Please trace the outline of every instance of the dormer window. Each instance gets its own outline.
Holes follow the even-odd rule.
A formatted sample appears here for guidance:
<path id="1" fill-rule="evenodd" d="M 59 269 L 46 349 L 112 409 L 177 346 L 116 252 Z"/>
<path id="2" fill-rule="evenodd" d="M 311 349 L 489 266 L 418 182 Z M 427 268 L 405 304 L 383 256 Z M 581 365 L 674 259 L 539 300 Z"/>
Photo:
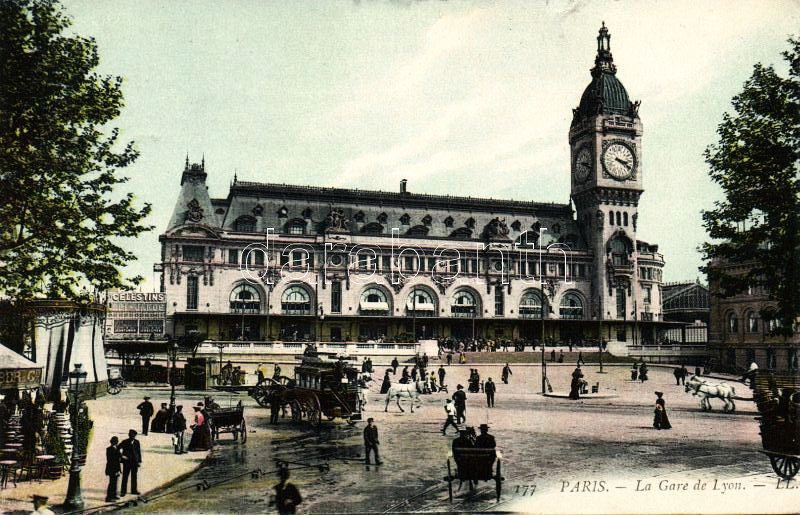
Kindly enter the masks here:
<path id="1" fill-rule="evenodd" d="M 261 205 L 257 205 L 253 208 L 252 212 L 254 216 L 261 216 L 263 213 L 263 208 Z"/>
<path id="2" fill-rule="evenodd" d="M 222 208 L 217 208 L 215 211 L 216 214 L 219 215 L 223 215 L 225 212 L 226 211 Z"/>
<path id="3" fill-rule="evenodd" d="M 359 211 L 354 215 L 354 219 L 356 222 L 363 223 L 365 218 L 365 215 L 363 211 Z"/>
<path id="4" fill-rule="evenodd" d="M 295 218 L 295 219 L 289 221 L 286 225 L 286 232 L 291 235 L 300 235 L 305 234 L 306 222 L 302 219 Z"/>
<path id="5" fill-rule="evenodd" d="M 288 215 L 288 209 L 284 206 L 283 205 L 277 212 L 279 218 L 286 218 Z"/>
<path id="6" fill-rule="evenodd" d="M 429 215 L 425 215 L 421 220 L 423 225 L 428 227 L 431 225 L 432 221 L 432 217 Z"/>
<path id="7" fill-rule="evenodd" d="M 511 228 L 515 231 L 520 231 L 521 227 L 521 223 L 519 220 L 515 220 L 511 225 Z"/>
<path id="8" fill-rule="evenodd" d="M 400 221 L 402 225 L 409 225 L 410 223 L 410 216 L 406 213 L 400 217 Z"/>
<path id="9" fill-rule="evenodd" d="M 454 219 L 452 217 L 448 216 L 448 217 L 444 219 L 444 221 L 445 227 L 452 228 L 454 223 Z"/>
<path id="10" fill-rule="evenodd" d="M 302 217 L 305 219 L 310 219 L 312 215 L 312 210 L 309 208 L 305 208 L 302 213 Z"/>
<path id="11" fill-rule="evenodd" d="M 467 219 L 464 224 L 466 228 L 473 229 L 475 228 L 475 222 L 474 218 L 471 217 Z"/>
<path id="12" fill-rule="evenodd" d="M 557 223 L 552 226 L 552 232 L 555 234 L 560 234 L 561 232 L 561 228 L 560 224 Z"/>
<path id="13" fill-rule="evenodd" d="M 382 224 L 386 224 L 386 223 L 388 220 L 388 215 L 384 212 L 383 212 L 379 214 L 377 218 L 378 223 Z"/>
<path id="14" fill-rule="evenodd" d="M 238 217 L 234 223 L 234 230 L 238 232 L 256 232 L 256 219 L 251 216 L 245 215 Z"/>

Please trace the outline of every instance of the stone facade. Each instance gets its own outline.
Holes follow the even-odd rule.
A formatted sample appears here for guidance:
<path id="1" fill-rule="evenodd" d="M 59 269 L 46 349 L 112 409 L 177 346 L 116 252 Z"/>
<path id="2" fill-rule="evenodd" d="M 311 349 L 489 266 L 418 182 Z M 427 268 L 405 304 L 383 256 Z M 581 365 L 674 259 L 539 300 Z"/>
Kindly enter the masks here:
<path id="1" fill-rule="evenodd" d="M 572 150 L 572 202 L 561 204 L 410 193 L 404 180 L 398 192 L 372 191 L 234 181 L 226 198 L 210 198 L 207 189 L 205 163 L 190 164 L 187 157 L 176 207 L 167 230 L 161 235 L 162 261 L 155 267 L 161 274 L 161 290 L 167 294 L 167 333 L 177 336 L 196 330 L 215 340 L 314 339 L 328 340 L 387 339 L 403 340 L 428 337 L 549 339 L 596 339 L 601 326 L 605 339 L 628 341 L 653 341 L 661 318 L 661 277 L 664 261 L 656 246 L 637 239 L 637 206 L 643 190 L 641 159 L 642 126 L 636 109 L 616 76 L 605 26 L 598 37 L 598 52 L 592 81 L 581 98 L 568 136 Z"/>
<path id="2" fill-rule="evenodd" d="M 800 334 L 796 329 L 792 337 L 770 336 L 770 323 L 761 316 L 776 308 L 776 302 L 770 300 L 768 293 L 761 288 L 751 288 L 747 291 L 731 297 L 720 297 L 716 283 L 710 282 L 710 318 L 709 349 L 710 355 L 720 369 L 735 371 L 745 371 L 753 361 L 761 368 L 797 371 L 799 358 Z M 748 268 L 746 264 L 726 265 L 733 274 L 745 274 Z"/>

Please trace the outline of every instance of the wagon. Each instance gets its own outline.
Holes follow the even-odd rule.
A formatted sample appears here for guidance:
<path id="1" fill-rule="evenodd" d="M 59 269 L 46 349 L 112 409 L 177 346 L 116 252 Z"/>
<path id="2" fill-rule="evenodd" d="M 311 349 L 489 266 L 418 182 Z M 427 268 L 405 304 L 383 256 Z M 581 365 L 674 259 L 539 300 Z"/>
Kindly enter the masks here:
<path id="1" fill-rule="evenodd" d="M 453 493 L 452 485 L 454 480 L 459 480 L 459 490 L 464 481 L 468 482 L 470 491 L 474 491 L 478 481 L 495 481 L 496 500 L 499 502 L 502 490 L 502 483 L 505 479 L 501 473 L 501 461 L 494 448 L 456 448 L 453 452 L 453 460 L 455 464 L 455 475 L 452 471 L 451 459 L 447 459 L 447 475 L 445 479 L 448 483 L 449 499 L 452 503 Z"/>
<path id="2" fill-rule="evenodd" d="M 762 439 L 763 453 L 769 457 L 772 468 L 779 477 L 791 480 L 800 470 L 800 373 L 779 374 L 757 369 L 751 377 L 750 385 L 753 390 L 753 397 L 759 411 L 760 434 Z"/>
<path id="3" fill-rule="evenodd" d="M 317 428 L 325 417 L 329 421 L 338 418 L 346 419 L 349 424 L 361 419 L 361 401 L 358 380 L 358 369 L 348 365 L 341 356 L 338 360 L 324 359 L 334 357 L 333 353 L 314 353 L 303 355 L 301 364 L 295 368 L 295 376 L 293 384 L 288 384 L 281 398 L 281 402 L 290 406 L 292 419 L 295 423 L 305 420 Z"/>
<path id="4" fill-rule="evenodd" d="M 211 420 L 212 436 L 213 440 L 218 440 L 221 433 L 232 433 L 235 441 L 240 439 L 243 444 L 247 439 L 247 433 L 246 422 L 244 416 L 244 408 L 240 400 L 236 407 L 232 408 L 216 408 L 208 412 Z"/>

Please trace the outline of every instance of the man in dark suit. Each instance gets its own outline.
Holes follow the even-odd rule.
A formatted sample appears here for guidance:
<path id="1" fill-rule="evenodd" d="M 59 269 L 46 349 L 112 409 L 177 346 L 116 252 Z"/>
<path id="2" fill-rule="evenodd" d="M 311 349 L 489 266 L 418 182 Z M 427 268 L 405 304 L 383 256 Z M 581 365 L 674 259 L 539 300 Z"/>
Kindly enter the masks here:
<path id="1" fill-rule="evenodd" d="M 117 436 L 113 436 L 110 440 L 110 445 L 106 450 L 106 464 L 105 473 L 109 478 L 106 497 L 106 502 L 112 502 L 118 500 L 117 491 L 117 485 L 121 469 L 121 458 L 120 451 L 117 446 L 119 441 Z"/>
<path id="2" fill-rule="evenodd" d="M 457 390 L 452 396 L 453 401 L 454 401 L 457 414 L 456 421 L 457 424 L 461 424 L 465 422 L 466 418 L 465 416 L 466 406 L 466 394 L 463 390 L 463 385 L 457 385 Z"/>
<path id="3" fill-rule="evenodd" d="M 487 403 L 487 407 L 494 408 L 494 395 L 496 391 L 496 384 L 489 377 L 487 381 L 484 385 L 484 391 L 486 395 Z"/>
<path id="4" fill-rule="evenodd" d="M 382 463 L 379 457 L 378 446 L 379 446 L 378 433 L 378 428 L 373 424 L 374 418 L 368 418 L 367 423 L 368 423 L 363 432 L 365 448 L 365 456 L 366 464 L 370 465 L 370 452 L 374 450 L 376 464 L 381 465 Z"/>
<path id="5" fill-rule="evenodd" d="M 396 357 L 394 357 L 391 363 L 391 364 L 393 371 L 393 375 L 396 375 L 396 371 L 399 365 L 399 363 Z"/>
<path id="6" fill-rule="evenodd" d="M 132 429 L 129 432 L 129 438 L 120 444 L 120 448 L 122 456 L 122 474 L 121 497 L 126 495 L 128 479 L 130 476 L 131 488 L 131 494 L 136 495 L 140 495 L 137 483 L 137 474 L 142 462 L 140 443 L 136 438 L 137 432 Z"/>
<path id="7" fill-rule="evenodd" d="M 149 426 L 149 422 L 155 410 L 153 404 L 149 401 L 150 397 L 145 396 L 143 402 L 138 405 L 137 408 L 139 410 L 142 421 L 142 431 L 143 435 L 148 435 Z"/>

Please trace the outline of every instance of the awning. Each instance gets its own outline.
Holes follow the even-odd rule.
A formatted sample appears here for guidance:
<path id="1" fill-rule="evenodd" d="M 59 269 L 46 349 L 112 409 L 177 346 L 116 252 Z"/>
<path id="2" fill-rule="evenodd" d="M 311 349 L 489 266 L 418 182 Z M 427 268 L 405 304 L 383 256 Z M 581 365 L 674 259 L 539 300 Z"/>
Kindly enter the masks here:
<path id="1" fill-rule="evenodd" d="M 407 307 L 409 310 L 420 311 L 435 311 L 435 305 L 432 303 L 416 302 L 416 305 L 413 301 L 413 299 L 409 299 L 407 303 Z"/>
<path id="2" fill-rule="evenodd" d="M 389 306 L 387 302 L 371 302 L 364 300 L 360 300 L 360 309 L 363 311 L 389 311 Z"/>
<path id="3" fill-rule="evenodd" d="M 33 362 L 21 355 L 4 346 L 0 345 L 0 389 L 23 388 L 37 387 L 41 385 L 42 375 L 42 367 Z"/>

